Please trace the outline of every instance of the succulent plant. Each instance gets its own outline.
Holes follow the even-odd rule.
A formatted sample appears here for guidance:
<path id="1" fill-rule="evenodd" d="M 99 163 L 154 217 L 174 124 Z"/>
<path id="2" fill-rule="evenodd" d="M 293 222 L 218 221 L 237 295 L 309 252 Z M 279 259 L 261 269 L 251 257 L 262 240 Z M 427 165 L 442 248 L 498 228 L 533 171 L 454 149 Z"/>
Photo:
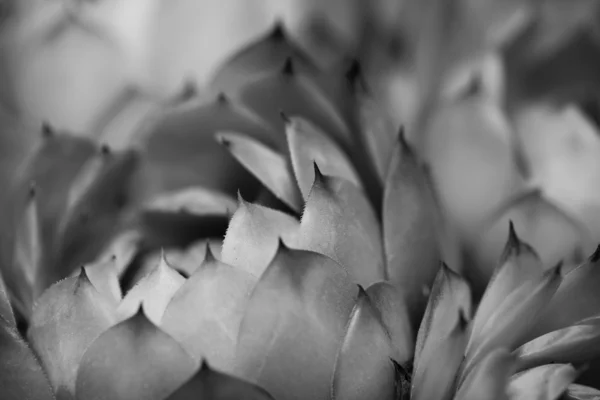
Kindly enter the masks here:
<path id="1" fill-rule="evenodd" d="M 574 383 L 586 363 L 600 356 L 600 248 L 579 266 L 544 263 L 511 224 L 508 242 L 496 268 L 469 262 L 471 250 L 447 221 L 426 161 L 378 107 L 360 73 L 359 63 L 351 62 L 345 74 L 321 70 L 277 27 L 267 36 L 241 50 L 223 65 L 212 86 L 221 92 L 211 100 L 186 99 L 150 121 L 129 150 L 115 154 L 103 147 L 94 158 L 94 146 L 88 141 L 55 134 L 45 127 L 46 137 L 15 185 L 14 237 L 4 240 L 3 282 L 0 286 L 0 385 L 10 400 L 15 399 L 281 399 L 440 399 L 599 398 L 600 392 Z M 125 225 L 120 223 L 139 159 L 144 194 L 173 191 L 147 201 Z M 508 199 L 491 220 L 519 201 Z M 167 248 L 155 263 L 146 262 L 161 247 Z M 484 291 L 481 283 L 492 269 L 491 279 Z M 237 202 L 230 196 L 241 187 Z"/>

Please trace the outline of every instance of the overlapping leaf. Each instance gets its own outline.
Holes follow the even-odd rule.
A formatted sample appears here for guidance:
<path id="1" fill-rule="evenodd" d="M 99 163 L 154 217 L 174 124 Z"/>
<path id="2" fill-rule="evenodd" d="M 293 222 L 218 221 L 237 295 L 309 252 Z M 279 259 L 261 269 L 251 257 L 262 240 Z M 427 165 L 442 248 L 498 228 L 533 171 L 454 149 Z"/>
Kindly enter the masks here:
<path id="1" fill-rule="evenodd" d="M 188 352 L 198 360 L 204 359 L 220 370 L 232 370 L 233 366 L 239 328 L 249 298 L 257 279 L 248 272 L 217 261 L 209 250 L 207 257 L 176 293 L 168 305 L 161 321 L 161 327 L 179 341 Z"/>
<path id="2" fill-rule="evenodd" d="M 162 400 L 166 398 L 185 382 L 197 368 L 197 364 L 180 345 L 177 341 L 151 323 L 141 308 L 135 315 L 105 331 L 88 347 L 79 364 L 76 382 L 76 399 L 81 400 L 128 400 L 136 398 L 151 400 Z"/>
<path id="3" fill-rule="evenodd" d="M 67 395 L 74 396 L 76 374 L 80 359 L 90 344 L 104 331 L 113 325 L 116 321 L 113 304 L 96 290 L 82 268 L 79 276 L 66 278 L 48 289 L 39 300 L 34 309 L 28 332 L 28 339 L 48 374 L 49 379 L 56 392 L 62 391 Z"/>
<path id="4" fill-rule="evenodd" d="M 347 323 L 359 292 L 342 267 L 327 257 L 308 251 L 292 250 L 280 243 L 276 256 L 262 276 L 251 296 L 242 323 L 238 339 L 236 373 L 264 387 L 277 399 L 329 399 L 330 387 L 337 353 L 342 343 Z"/>

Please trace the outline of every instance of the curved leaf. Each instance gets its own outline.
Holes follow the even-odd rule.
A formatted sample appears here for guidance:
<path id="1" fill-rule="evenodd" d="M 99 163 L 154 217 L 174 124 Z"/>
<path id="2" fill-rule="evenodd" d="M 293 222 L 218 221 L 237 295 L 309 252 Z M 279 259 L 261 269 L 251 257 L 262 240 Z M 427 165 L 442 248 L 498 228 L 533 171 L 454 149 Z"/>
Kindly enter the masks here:
<path id="1" fill-rule="evenodd" d="M 137 152 L 129 151 L 110 153 L 101 153 L 97 173 L 93 167 L 97 160 L 90 160 L 91 170 L 84 169 L 73 185 L 68 204 L 58 229 L 53 251 L 54 256 L 52 260 L 56 270 L 53 274 L 46 277 L 45 284 L 50 284 L 55 280 L 67 275 L 80 264 L 93 260 L 104 248 L 113 235 L 118 232 L 125 208 L 130 203 L 131 191 L 139 160 Z M 87 179 L 92 179 L 88 185 Z"/>
<path id="2" fill-rule="evenodd" d="M 221 260 L 225 263 L 242 269 L 257 277 L 261 275 L 275 255 L 280 237 L 287 239 L 293 236 L 299 228 L 299 222 L 291 216 L 275 210 L 246 202 L 239 196 L 239 206 L 231 220 L 223 243 Z"/>
<path id="3" fill-rule="evenodd" d="M 312 250 L 328 256 L 341 264 L 348 272 L 356 282 L 366 287 L 385 278 L 384 265 L 380 227 L 373 209 L 362 191 L 349 182 L 339 178 L 323 176 L 315 163 L 314 170 L 315 179 L 301 219 L 299 234 L 294 244 L 301 248 Z"/>
<path id="4" fill-rule="evenodd" d="M 394 125 L 392 119 L 386 114 L 381 106 L 370 96 L 366 93 L 357 96 L 358 118 L 360 127 L 359 132 L 366 147 L 366 151 L 370 158 L 371 162 L 374 166 L 381 184 L 385 183 L 387 175 L 393 155 L 394 143 L 396 136 L 397 129 Z"/>
<path id="5" fill-rule="evenodd" d="M 357 302 L 351 314 L 347 330 L 336 360 L 332 386 L 332 398 L 341 400 L 352 399 L 371 399 L 394 400 L 396 392 L 396 371 L 391 359 L 396 356 L 391 343 L 390 335 L 383 326 L 380 318 L 366 292 L 360 287 Z"/>
<path id="6" fill-rule="evenodd" d="M 186 245 L 202 237 L 214 237 L 223 235 L 227 225 L 229 217 L 237 208 L 235 200 L 227 194 L 214 190 L 198 187 L 190 187 L 185 189 L 160 195 L 144 206 L 140 219 L 141 229 L 144 234 L 144 239 L 148 245 L 154 247 L 177 246 Z"/>
<path id="7" fill-rule="evenodd" d="M 514 371 L 515 365 L 515 361 L 510 352 L 502 348 L 498 348 L 488 353 L 481 361 L 466 377 L 460 385 L 454 397 L 455 400 L 478 400 L 482 399 L 499 400 L 508 400 L 507 393 L 507 387 L 511 376 Z"/>
<path id="8" fill-rule="evenodd" d="M 26 343 L 20 336 L 15 327 L 10 324 L 2 317 L 0 317 L 0 386 L 2 389 L 2 395 L 5 400 L 55 400 L 51 386 L 40 364 L 32 351 Z"/>
<path id="9" fill-rule="evenodd" d="M 578 363 L 587 362 L 595 358 L 600 356 L 600 320 L 587 323 L 583 321 L 579 324 L 548 333 L 526 343 L 516 351 L 519 357 L 519 367 L 522 369 L 531 368 L 540 365 L 554 363 Z"/>
<path id="10" fill-rule="evenodd" d="M 509 227 L 509 234 L 506 246 L 497 270 L 491 279 L 475 314 L 471 335 L 476 336 L 480 335 L 483 327 L 494 314 L 494 310 L 501 306 L 504 301 L 508 296 L 525 283 L 534 280 L 539 280 L 543 274 L 544 270 L 542 263 L 534 249 L 526 243 L 522 242 L 517 235 L 512 221 Z"/>
<path id="11" fill-rule="evenodd" d="M 249 44 L 235 53 L 218 68 L 216 74 L 212 79 L 211 87 L 217 90 L 228 92 L 235 89 L 265 73 L 274 71 L 281 67 L 288 58 L 293 59 L 301 71 L 308 73 L 316 73 L 319 69 L 308 56 L 288 35 L 282 23 L 277 21 L 270 32 Z"/>
<path id="12" fill-rule="evenodd" d="M 508 387 L 508 392 L 511 400 L 526 400 L 530 399 L 547 400 L 555 400 L 560 399 L 562 395 L 570 384 L 575 380 L 577 373 L 575 369 L 570 365 L 558 364 L 546 365 L 531 369 L 512 377 Z"/>
<path id="13" fill-rule="evenodd" d="M 94 341 L 82 357 L 77 374 L 76 387 L 76 398 L 80 400 L 129 400 L 133 399 L 162 400 L 181 386 L 197 367 L 196 363 L 175 340 L 151 323 L 141 309 L 129 319 L 118 324 L 107 330 Z"/>
<path id="14" fill-rule="evenodd" d="M 220 370 L 229 371 L 233 369 L 236 345 L 240 326 L 245 309 L 257 279 L 247 272 L 217 261 L 209 250 L 206 257 L 202 264 L 188 279 L 185 283 L 175 294 L 166 309 L 161 322 L 161 328 L 178 340 L 189 353 L 198 360 L 203 359 Z"/>
<path id="15" fill-rule="evenodd" d="M 257 185 L 256 180 L 238 163 L 228 153 L 213 137 L 217 131 L 233 131 L 242 132 L 268 145 L 284 148 L 285 140 L 284 135 L 274 131 L 259 117 L 248 109 L 224 96 L 220 95 L 208 102 L 192 102 L 166 111 L 155 120 L 144 136 L 142 145 L 144 158 L 143 175 L 147 187 L 148 195 L 175 190 L 191 186 L 199 186 L 215 190 L 221 190 L 233 196 L 239 189 L 244 193 L 254 190 Z"/>
<path id="16" fill-rule="evenodd" d="M 222 400 L 273 400 L 272 396 L 262 388 L 237 378 L 219 372 L 210 368 L 205 360 L 198 371 L 183 385 L 175 392 L 169 396 L 166 400 L 195 400 L 199 399 Z"/>
<path id="17" fill-rule="evenodd" d="M 431 286 L 437 273 L 440 259 L 438 244 L 437 221 L 435 215 L 437 209 L 430 181 L 417 156 L 406 141 L 402 132 L 392 157 L 385 183 L 383 206 L 383 236 L 387 265 L 387 275 L 391 281 L 405 286 L 412 315 L 420 314 L 425 306 L 425 300 L 421 293 L 423 286 Z"/>
<path id="18" fill-rule="evenodd" d="M 382 323 L 390 338 L 392 347 L 394 351 L 394 359 L 400 364 L 406 364 L 413 357 L 414 349 L 414 336 L 405 299 L 403 295 L 402 289 L 387 282 L 379 282 L 370 286 L 366 291 L 373 307 L 378 311 Z"/>
<path id="19" fill-rule="evenodd" d="M 80 360 L 89 345 L 104 331 L 113 325 L 116 321 L 113 304 L 96 290 L 90 281 L 83 267 L 78 276 L 66 278 L 48 289 L 40 298 L 33 311 L 28 332 L 28 339 L 48 374 L 49 379 L 56 392 L 62 391 L 74 397 L 75 389 L 76 372 Z"/>
<path id="20" fill-rule="evenodd" d="M 554 330 L 566 327 L 578 321 L 598 314 L 600 307 L 600 293 L 597 288 L 600 287 L 600 245 L 595 252 L 581 265 L 567 273 L 564 277 L 561 284 L 556 293 L 552 298 L 543 314 L 540 317 L 533 330 L 528 338 L 532 338 Z"/>
<path id="21" fill-rule="evenodd" d="M 472 294 L 468 283 L 457 273 L 443 264 L 435 280 L 429 296 L 427 307 L 418 331 L 415 349 L 414 366 L 415 374 L 418 374 L 422 363 L 435 356 L 434 351 L 451 332 L 456 329 L 457 314 L 469 319 L 472 313 Z"/>
<path id="22" fill-rule="evenodd" d="M 600 390 L 589 387 L 584 386 L 575 384 L 571 384 L 567 389 L 564 395 L 564 400 L 596 400 L 600 399 Z"/>
<path id="23" fill-rule="evenodd" d="M 85 272 L 93 286 L 108 299 L 113 302 L 115 307 L 122 301 L 122 293 L 118 273 L 116 256 L 106 261 L 93 263 L 84 267 Z"/>
<path id="24" fill-rule="evenodd" d="M 3 319 L 9 326 L 16 327 L 16 322 L 13 310 L 10 301 L 6 286 L 2 275 L 2 271 L 0 271 L 0 319 Z"/>
<path id="25" fill-rule="evenodd" d="M 348 126 L 341 116 L 339 112 L 331 102 L 315 84 L 314 80 L 299 73 L 293 59 L 288 58 L 284 65 L 277 71 L 263 75 L 258 79 L 242 87 L 237 95 L 240 101 L 267 120 L 277 131 L 283 132 L 285 128 L 284 123 L 280 115 L 281 111 L 288 115 L 295 115 L 303 117 L 311 121 L 333 137 L 342 147 L 349 146 L 352 142 Z"/>
<path id="26" fill-rule="evenodd" d="M 459 367 L 463 359 L 464 350 L 466 346 L 468 338 L 468 322 L 463 315 L 463 311 L 459 309 L 457 315 L 455 315 L 456 320 L 455 325 L 450 332 L 435 344 L 435 351 L 431 352 L 430 357 L 422 360 L 419 364 L 419 369 L 415 371 L 413 378 L 413 390 L 410 398 L 417 400 L 440 399 L 451 399 L 452 390 L 455 384 L 455 378 Z"/>
<path id="27" fill-rule="evenodd" d="M 300 213 L 302 207 L 302 198 L 288 162 L 284 156 L 259 142 L 245 135 L 241 134 L 225 132 L 221 132 L 217 134 L 217 140 L 226 147 L 231 154 L 267 188 L 278 198 L 293 210 Z"/>
<path id="28" fill-rule="evenodd" d="M 138 282 L 124 297 L 117 310 L 119 317 L 123 320 L 132 316 L 138 311 L 143 304 L 146 317 L 155 325 L 159 324 L 168 305 L 175 294 L 186 280 L 176 271 L 169 265 L 163 255 L 160 261 L 152 271 Z"/>
<path id="29" fill-rule="evenodd" d="M 307 199 L 315 178 L 314 171 L 315 162 L 323 174 L 345 179 L 357 186 L 359 188 L 363 188 L 360 179 L 349 158 L 339 146 L 315 125 L 301 117 L 293 117 L 286 122 L 286 132 L 291 160 L 297 182 L 304 199 Z"/>
<path id="30" fill-rule="evenodd" d="M 329 399 L 331 381 L 337 354 L 342 342 L 350 314 L 355 303 L 358 290 L 346 273 L 337 263 L 322 255 L 308 251 L 292 250 L 280 243 L 277 254 L 257 284 L 249 300 L 238 338 L 236 371 L 240 375 L 264 387 L 275 397 L 282 400 L 291 399 Z"/>
<path id="31" fill-rule="evenodd" d="M 496 348 L 502 347 L 513 350 L 522 343 L 538 321 L 541 314 L 558 288 L 562 280 L 560 264 L 554 268 L 544 273 L 542 278 L 531 281 L 527 281 L 509 295 L 492 313 L 486 323 L 482 324 L 482 328 L 470 337 L 465 354 L 466 361 L 463 367 L 462 376 L 489 352 Z"/>

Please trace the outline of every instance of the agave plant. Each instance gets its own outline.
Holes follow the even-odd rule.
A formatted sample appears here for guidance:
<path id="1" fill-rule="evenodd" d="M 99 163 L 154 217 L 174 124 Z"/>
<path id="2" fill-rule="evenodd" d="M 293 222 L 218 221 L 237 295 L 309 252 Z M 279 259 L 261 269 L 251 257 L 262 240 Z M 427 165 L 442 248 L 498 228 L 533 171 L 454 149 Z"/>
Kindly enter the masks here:
<path id="1" fill-rule="evenodd" d="M 2 298 L 1 383 L 9 398 L 109 399 L 264 398 L 293 399 L 324 398 L 447 399 L 540 397 L 549 399 L 598 397 L 594 390 L 573 384 L 583 364 L 598 356 L 599 280 L 599 250 L 578 268 L 569 264 L 549 268 L 511 227 L 509 242 L 482 298 L 478 281 L 464 277 L 487 275 L 468 263 L 460 237 L 454 235 L 439 205 L 425 162 L 377 106 L 361 78 L 359 65 L 353 62 L 345 75 L 321 70 L 277 26 L 269 35 L 239 52 L 222 66 L 212 86 L 223 92 L 210 101 L 191 99 L 170 107 L 149 122 L 122 157 L 104 148 L 88 163 L 94 147 L 89 142 L 50 133 L 19 180 L 15 204 L 27 204 L 15 213 L 15 237 L 5 242 L 10 255 L 3 270 L 7 283 Z M 139 156 L 146 194 L 170 189 L 177 191 L 149 201 L 134 218 L 133 235 L 117 236 L 124 196 Z M 177 259 L 168 252 L 148 268 L 143 259 L 156 248 L 189 246 Z M 99 261 L 41 291 L 99 253 L 110 237 L 114 240 Z M 229 195 L 243 186 L 237 202 Z M 229 193 L 218 192 L 224 182 Z M 257 196 L 261 186 L 269 190 Z"/>

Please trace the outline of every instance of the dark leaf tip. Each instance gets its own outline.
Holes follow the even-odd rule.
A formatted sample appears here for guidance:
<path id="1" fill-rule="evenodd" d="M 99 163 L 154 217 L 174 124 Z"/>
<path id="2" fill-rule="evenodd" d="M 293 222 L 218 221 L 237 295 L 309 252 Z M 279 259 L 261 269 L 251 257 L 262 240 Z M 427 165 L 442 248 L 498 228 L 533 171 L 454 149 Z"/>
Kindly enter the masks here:
<path id="1" fill-rule="evenodd" d="M 293 60 L 291 57 L 286 58 L 286 59 L 281 71 L 282 74 L 288 76 L 293 76 L 295 72 Z"/>
<path id="2" fill-rule="evenodd" d="M 599 244 L 592 255 L 589 257 L 590 262 L 595 263 L 599 261 L 600 261 L 600 244 Z"/>
<path id="3" fill-rule="evenodd" d="M 54 136 L 55 132 L 54 129 L 50 123 L 46 121 L 44 121 L 41 128 L 42 136 L 45 138 L 49 138 L 53 136 Z"/>
<path id="4" fill-rule="evenodd" d="M 276 40 L 278 41 L 282 40 L 286 38 L 286 34 L 283 21 L 281 19 L 277 19 L 273 27 L 269 36 L 272 40 Z"/>
<path id="5" fill-rule="evenodd" d="M 210 245 L 211 244 L 207 241 L 206 245 L 204 262 L 207 263 L 212 263 L 217 261 L 216 257 L 215 257 Z"/>
<path id="6" fill-rule="evenodd" d="M 29 183 L 28 194 L 29 199 L 33 199 L 36 197 L 37 193 L 37 185 L 35 181 L 32 181 Z"/>
<path id="7" fill-rule="evenodd" d="M 216 99 L 217 103 L 221 104 L 225 104 L 229 102 L 229 98 L 227 96 L 224 92 L 219 92 Z"/>
<path id="8" fill-rule="evenodd" d="M 200 367 L 200 372 L 207 372 L 211 371 L 210 365 L 206 359 L 202 359 L 202 361 Z"/>
<path id="9" fill-rule="evenodd" d="M 102 156 L 107 156 L 111 154 L 111 149 L 109 145 L 107 144 L 102 144 L 100 147 L 100 152 Z"/>
<path id="10" fill-rule="evenodd" d="M 316 161 L 313 161 L 313 166 L 315 178 L 314 181 L 317 182 L 323 182 L 324 180 L 324 176 L 321 171 Z"/>
<path id="11" fill-rule="evenodd" d="M 291 120 L 287 114 L 282 110 L 280 108 L 279 113 L 279 114 L 285 125 L 290 125 L 292 121 Z"/>
<path id="12" fill-rule="evenodd" d="M 362 68 L 359 60 L 355 58 L 353 59 L 352 59 L 348 68 L 345 74 L 346 79 L 351 83 L 354 83 L 358 81 L 362 80 Z"/>

